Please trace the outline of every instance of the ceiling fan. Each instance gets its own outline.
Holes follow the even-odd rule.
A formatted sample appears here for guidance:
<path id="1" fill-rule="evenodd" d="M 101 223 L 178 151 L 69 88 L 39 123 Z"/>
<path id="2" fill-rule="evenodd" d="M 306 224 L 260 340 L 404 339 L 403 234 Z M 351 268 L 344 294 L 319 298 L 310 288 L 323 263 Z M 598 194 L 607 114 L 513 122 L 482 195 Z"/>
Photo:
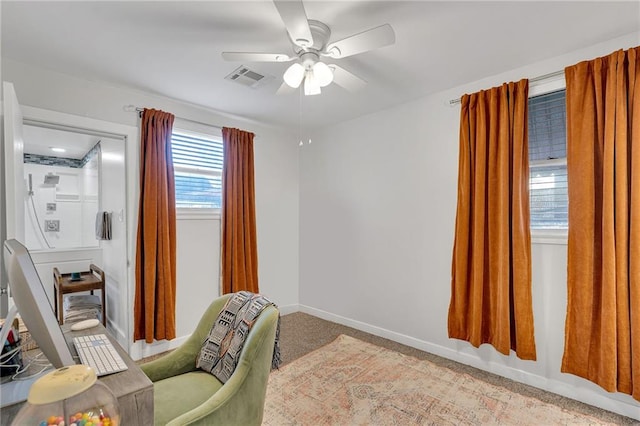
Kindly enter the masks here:
<path id="1" fill-rule="evenodd" d="M 396 43 L 394 29 L 388 23 L 330 43 L 331 30 L 327 25 L 319 21 L 307 19 L 302 0 L 274 0 L 275 5 L 286 27 L 295 55 L 280 53 L 223 52 L 222 57 L 228 61 L 255 62 L 288 62 L 295 61 L 285 72 L 283 76 L 284 82 L 277 93 L 283 93 L 299 87 L 304 80 L 304 95 L 315 95 L 321 93 L 321 88 L 333 82 L 350 91 L 354 91 L 364 86 L 367 82 L 338 65 L 325 63 L 321 58 L 340 59 Z"/>

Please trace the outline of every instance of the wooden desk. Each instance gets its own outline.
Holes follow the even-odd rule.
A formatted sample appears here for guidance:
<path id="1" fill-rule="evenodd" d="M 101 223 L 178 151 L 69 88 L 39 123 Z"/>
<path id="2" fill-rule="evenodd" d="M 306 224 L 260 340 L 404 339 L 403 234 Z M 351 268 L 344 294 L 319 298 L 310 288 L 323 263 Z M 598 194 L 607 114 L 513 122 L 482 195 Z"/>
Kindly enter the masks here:
<path id="1" fill-rule="evenodd" d="M 54 282 L 54 288 L 55 314 L 61 326 L 64 322 L 64 314 L 63 309 L 64 295 L 77 292 L 88 291 L 93 295 L 93 290 L 101 290 L 102 323 L 106 327 L 106 308 L 105 285 L 105 274 L 100 268 L 91 263 L 89 271 L 81 272 L 80 280 L 74 281 L 71 280 L 71 274 L 61 274 L 55 266 L 53 270 Z"/>
<path id="2" fill-rule="evenodd" d="M 94 334 L 106 334 L 119 354 L 125 362 L 128 369 L 122 372 L 100 377 L 100 381 L 108 386 L 117 398 L 120 412 L 120 425 L 138 425 L 145 426 L 154 424 L 154 409 L 153 384 L 137 365 L 117 342 L 106 330 L 102 325 L 79 331 L 71 331 L 69 324 L 62 326 L 65 337 L 75 359 L 77 359 L 77 353 L 72 342 L 73 337 Z M 24 402 L 20 402 L 15 404 L 4 407 L 0 410 L 0 425 L 10 425 Z M 22 400 L 26 400 L 28 389 L 20 388 L 24 394 Z M 2 392 L 10 391 L 3 383 Z M 18 386 L 21 382 L 15 382 Z"/>

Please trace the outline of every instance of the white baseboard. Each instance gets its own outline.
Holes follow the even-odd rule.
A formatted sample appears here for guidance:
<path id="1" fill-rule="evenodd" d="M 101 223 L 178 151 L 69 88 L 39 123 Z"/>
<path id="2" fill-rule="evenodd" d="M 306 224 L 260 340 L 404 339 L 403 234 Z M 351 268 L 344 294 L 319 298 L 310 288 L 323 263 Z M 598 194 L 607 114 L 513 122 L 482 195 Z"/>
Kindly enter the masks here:
<path id="1" fill-rule="evenodd" d="M 191 335 L 186 335 L 170 340 L 154 341 L 153 343 L 149 344 L 142 340 L 133 343 L 130 349 L 130 357 L 135 360 L 159 354 L 166 351 L 171 350 L 176 348 L 186 341 Z"/>
<path id="2" fill-rule="evenodd" d="M 435 344 L 355 320 L 304 305 L 298 305 L 298 311 L 340 324 L 403 344 L 408 346 L 495 374 L 522 383 L 557 394 L 640 421 L 640 402 L 634 400 L 630 396 L 622 394 L 610 394 L 588 381 L 572 376 L 577 381 L 577 385 L 538 375 L 494 362 L 488 362 L 470 354 L 460 352 L 450 348 Z"/>
<path id="3" fill-rule="evenodd" d="M 292 304 L 294 305 L 290 305 L 278 306 L 281 315 L 286 315 L 292 313 L 294 313 L 300 311 L 300 305 L 296 304 Z"/>

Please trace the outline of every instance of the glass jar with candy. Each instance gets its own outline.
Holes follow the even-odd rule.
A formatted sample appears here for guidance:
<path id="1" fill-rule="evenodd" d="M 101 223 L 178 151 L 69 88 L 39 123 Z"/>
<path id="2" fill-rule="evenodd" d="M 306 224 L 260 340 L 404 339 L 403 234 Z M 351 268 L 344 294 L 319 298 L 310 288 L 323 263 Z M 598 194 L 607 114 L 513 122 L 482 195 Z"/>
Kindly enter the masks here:
<path id="1" fill-rule="evenodd" d="M 74 365 L 55 370 L 38 379 L 31 387 L 27 401 L 17 415 L 12 424 L 17 425 L 50 426 L 118 426 L 120 417 L 117 399 L 107 386 L 97 380 L 97 376 L 92 368 L 84 365 Z"/>

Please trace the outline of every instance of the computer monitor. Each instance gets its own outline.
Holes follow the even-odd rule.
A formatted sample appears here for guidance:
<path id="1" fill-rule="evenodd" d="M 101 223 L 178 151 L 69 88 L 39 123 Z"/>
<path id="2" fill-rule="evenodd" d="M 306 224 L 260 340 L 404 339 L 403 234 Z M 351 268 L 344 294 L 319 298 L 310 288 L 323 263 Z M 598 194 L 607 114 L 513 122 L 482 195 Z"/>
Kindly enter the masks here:
<path id="1" fill-rule="evenodd" d="M 28 250 L 21 243 L 14 239 L 4 241 L 4 259 L 8 275 L 10 293 L 21 317 L 29 332 L 51 364 L 56 368 L 75 364 L 72 354 L 67 344 L 59 324 L 34 265 Z"/>

